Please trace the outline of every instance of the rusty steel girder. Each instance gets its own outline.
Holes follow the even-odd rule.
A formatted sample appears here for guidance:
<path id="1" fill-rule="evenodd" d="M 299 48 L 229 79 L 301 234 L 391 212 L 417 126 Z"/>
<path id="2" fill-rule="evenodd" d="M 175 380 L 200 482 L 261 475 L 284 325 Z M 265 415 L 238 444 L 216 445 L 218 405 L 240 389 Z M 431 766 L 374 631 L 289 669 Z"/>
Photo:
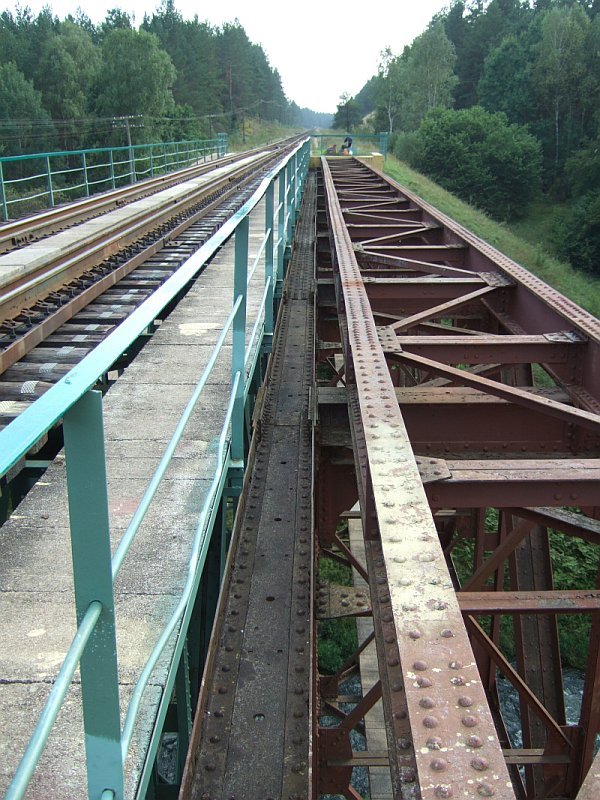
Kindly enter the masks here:
<path id="1" fill-rule="evenodd" d="M 317 481 L 316 532 L 321 553 L 347 564 L 369 583 L 370 605 L 361 593 L 320 586 L 319 617 L 373 614 L 379 680 L 350 714 L 339 713 L 340 726 L 318 730 L 316 761 L 320 791 L 358 797 L 350 782 L 351 767 L 389 765 L 393 798 L 591 798 L 600 767 L 591 769 L 596 734 L 600 732 L 600 586 L 554 587 L 550 530 L 600 545 L 600 323 L 550 287 L 376 170 L 353 159 L 322 159 L 323 198 L 317 217 L 317 358 L 321 365 L 315 393 Z M 574 725 L 566 721 L 557 615 L 583 613 L 591 616 L 589 655 L 580 718 Z M 349 730 L 361 728 L 370 708 L 382 697 L 388 749 L 362 753 L 352 752 Z M 519 697 L 522 746 L 515 746 L 501 716 L 497 675 L 502 674 Z M 340 681 L 357 663 L 368 643 L 362 642 L 337 676 L 320 676 L 321 707 L 334 708 Z M 360 518 L 364 540 L 364 563 L 339 531 L 347 518 Z M 509 618 L 509 648 L 500 637 L 501 618 Z"/>

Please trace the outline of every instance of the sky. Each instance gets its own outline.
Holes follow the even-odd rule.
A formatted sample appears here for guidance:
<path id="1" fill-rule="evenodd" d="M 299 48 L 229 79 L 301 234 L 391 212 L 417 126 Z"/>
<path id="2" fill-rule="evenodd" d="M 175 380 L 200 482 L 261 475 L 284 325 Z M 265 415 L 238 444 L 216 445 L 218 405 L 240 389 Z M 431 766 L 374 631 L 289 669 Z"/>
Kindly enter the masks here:
<path id="1" fill-rule="evenodd" d="M 373 6 L 360 2 L 358 12 L 352 9 L 353 4 L 323 0 L 302 0 L 294 3 L 283 0 L 213 0 L 209 3 L 175 0 L 176 7 L 185 19 L 197 14 L 200 20 L 216 25 L 239 19 L 251 41 L 262 45 L 272 66 L 279 71 L 286 96 L 301 106 L 317 111 L 334 112 L 342 94 L 355 95 L 372 75 L 376 74 L 381 51 L 388 45 L 396 55 L 425 29 L 433 14 L 449 5 L 450 0 L 396 0 L 380 2 Z M 48 4 L 59 18 L 76 13 L 78 6 L 96 23 L 103 19 L 108 9 L 119 7 L 134 17 L 137 25 L 158 6 L 160 0 L 93 0 L 20 0 L 21 7 L 29 6 L 35 14 Z M 0 1 L 0 7 L 11 8 L 11 4 Z"/>

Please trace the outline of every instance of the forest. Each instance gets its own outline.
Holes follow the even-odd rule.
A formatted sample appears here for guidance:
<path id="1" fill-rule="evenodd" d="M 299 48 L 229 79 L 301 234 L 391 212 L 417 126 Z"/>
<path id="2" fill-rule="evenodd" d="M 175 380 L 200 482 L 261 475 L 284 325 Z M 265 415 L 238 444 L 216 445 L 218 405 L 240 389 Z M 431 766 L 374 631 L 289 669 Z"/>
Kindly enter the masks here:
<path id="1" fill-rule="evenodd" d="M 564 208 L 553 224 L 551 233 L 557 253 L 579 268 L 600 274 L 600 0 L 456 0 L 432 19 L 426 30 L 397 55 L 388 47 L 382 50 L 378 70 L 355 97 L 342 96 L 333 123 L 340 128 L 365 124 L 391 133 L 391 152 L 446 188 L 499 220 L 515 220 L 525 213 L 530 202 L 542 196 Z"/>
<path id="2" fill-rule="evenodd" d="M 127 144 L 127 133 L 133 143 L 212 137 L 217 131 L 234 132 L 246 117 L 275 121 L 289 126 L 310 127 L 329 124 L 331 117 L 302 109 L 285 97 L 278 71 L 271 66 L 261 46 L 252 43 L 237 20 L 215 28 L 197 18 L 185 21 L 171 0 L 166 0 L 136 28 L 130 16 L 120 9 L 110 10 L 102 23 L 95 26 L 83 12 L 60 21 L 48 7 L 35 17 L 26 6 L 0 14 L 0 155 Z"/>

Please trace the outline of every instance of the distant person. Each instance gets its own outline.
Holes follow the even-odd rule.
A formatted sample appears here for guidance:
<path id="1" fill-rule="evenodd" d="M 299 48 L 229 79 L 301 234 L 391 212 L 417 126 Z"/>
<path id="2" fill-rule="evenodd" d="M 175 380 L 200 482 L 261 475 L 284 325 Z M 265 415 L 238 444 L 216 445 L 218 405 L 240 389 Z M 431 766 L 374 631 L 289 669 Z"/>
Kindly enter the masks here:
<path id="1" fill-rule="evenodd" d="M 351 151 L 350 150 L 352 146 L 352 140 L 351 136 L 348 135 L 344 140 L 342 147 L 345 150 Z"/>
<path id="2" fill-rule="evenodd" d="M 336 145 L 334 144 L 329 147 L 328 147 L 326 151 L 326 155 L 335 155 L 336 153 Z"/>

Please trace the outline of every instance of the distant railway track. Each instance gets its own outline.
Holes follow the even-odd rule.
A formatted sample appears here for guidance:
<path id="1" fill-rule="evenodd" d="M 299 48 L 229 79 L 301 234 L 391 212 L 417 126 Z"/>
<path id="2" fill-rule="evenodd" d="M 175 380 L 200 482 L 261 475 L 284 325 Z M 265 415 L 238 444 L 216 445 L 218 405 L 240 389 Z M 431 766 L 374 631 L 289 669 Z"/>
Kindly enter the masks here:
<path id="1" fill-rule="evenodd" d="M 231 154 L 169 173 L 153 177 L 110 191 L 88 197 L 29 216 L 23 217 L 0 224 L 0 254 L 26 245 L 89 219 L 108 212 L 123 205 L 148 196 L 158 191 L 208 173 L 218 167 L 234 163 L 253 153 L 263 152 L 267 148 L 259 147 L 244 152 Z"/>
<path id="2" fill-rule="evenodd" d="M 0 426 L 5 425 L 62 376 L 157 288 L 235 212 L 252 192 L 266 170 L 288 148 L 297 143 L 294 139 L 216 162 L 169 176 L 168 187 L 179 186 L 181 190 L 175 198 L 169 191 L 162 202 L 145 201 L 120 213 L 125 203 L 132 203 L 166 188 L 162 178 L 75 204 L 19 223 L 22 237 L 26 230 L 39 233 L 41 216 L 49 225 L 74 226 L 84 218 L 97 217 L 87 229 L 70 227 L 62 236 L 65 244 L 38 257 L 36 248 L 28 267 L 15 267 L 9 252 L 0 263 Z M 115 220 L 101 216 L 116 209 Z M 40 353 L 31 352 L 40 346 Z"/>

